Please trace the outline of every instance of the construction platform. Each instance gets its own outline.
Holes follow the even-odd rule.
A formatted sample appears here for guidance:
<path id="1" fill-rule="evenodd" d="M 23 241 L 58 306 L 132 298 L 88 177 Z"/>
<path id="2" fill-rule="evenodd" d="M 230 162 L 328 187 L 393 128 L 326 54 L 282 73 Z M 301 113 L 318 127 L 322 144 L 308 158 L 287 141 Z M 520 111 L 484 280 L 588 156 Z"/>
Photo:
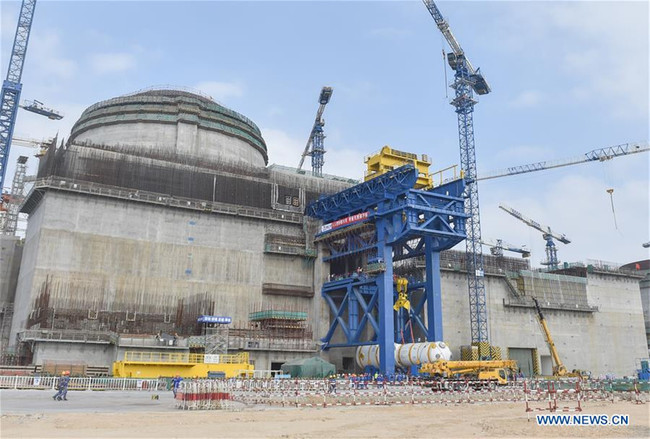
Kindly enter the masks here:
<path id="1" fill-rule="evenodd" d="M 202 354 L 180 353 L 140 352 L 126 351 L 122 361 L 113 362 L 113 377 L 146 378 L 169 377 L 178 375 L 184 378 L 206 378 L 213 374 L 228 378 L 253 375 L 254 367 L 249 361 L 249 352 L 234 354 Z"/>

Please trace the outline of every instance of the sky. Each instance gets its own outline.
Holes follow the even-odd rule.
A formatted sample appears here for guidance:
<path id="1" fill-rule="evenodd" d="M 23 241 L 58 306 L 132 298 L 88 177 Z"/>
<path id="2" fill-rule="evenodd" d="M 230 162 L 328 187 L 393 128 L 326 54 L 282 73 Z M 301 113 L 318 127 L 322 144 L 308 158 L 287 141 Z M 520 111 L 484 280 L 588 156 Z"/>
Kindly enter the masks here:
<path id="1" fill-rule="evenodd" d="M 333 95 L 325 110 L 325 173 L 360 179 L 365 169 L 363 158 L 385 145 L 432 158 L 431 172 L 459 163 L 457 117 L 450 102 L 453 74 L 441 57 L 446 44 L 422 1 L 225 2 L 221 1 L 38 1 L 23 73 L 22 99 L 36 99 L 66 115 L 60 122 L 20 110 L 13 135 L 26 138 L 66 137 L 83 110 L 93 103 L 153 86 L 172 85 L 198 90 L 255 121 L 268 146 L 269 162 L 296 167 L 306 143 L 318 108 L 318 96 L 322 86 L 333 86 Z M 438 6 L 473 65 L 480 68 L 493 90 L 480 98 L 473 115 L 478 173 L 544 160 L 549 161 L 583 155 L 586 151 L 631 142 L 649 142 L 649 5 L 647 1 L 438 1 Z M 571 239 L 571 244 L 557 243 L 560 261 L 625 263 L 650 257 L 642 243 L 650 241 L 649 152 L 611 160 L 479 182 L 482 236 L 531 249 L 531 265 L 537 268 L 545 256 L 543 235 L 497 208 L 502 202 Z M 6 72 L 21 2 L 0 0 L 2 75 Z M 5 185 L 10 185 L 18 155 L 33 155 L 34 150 L 12 146 Z M 31 156 L 29 173 L 34 173 L 37 159 Z"/>

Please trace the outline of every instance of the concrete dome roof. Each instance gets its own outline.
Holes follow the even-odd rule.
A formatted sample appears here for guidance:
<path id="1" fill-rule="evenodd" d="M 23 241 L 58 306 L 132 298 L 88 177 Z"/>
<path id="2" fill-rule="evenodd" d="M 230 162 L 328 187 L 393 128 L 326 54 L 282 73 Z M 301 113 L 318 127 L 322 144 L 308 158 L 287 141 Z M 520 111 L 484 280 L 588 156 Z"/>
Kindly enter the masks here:
<path id="1" fill-rule="evenodd" d="M 218 103 L 206 95 L 182 89 L 158 89 L 145 90 L 99 102 L 87 108 L 73 127 L 70 136 L 69 143 L 110 146 L 114 149 L 124 148 L 137 155 L 138 150 L 167 154 L 197 157 L 208 162 L 236 164 L 264 167 L 268 161 L 266 145 L 257 126 L 248 118 Z"/>

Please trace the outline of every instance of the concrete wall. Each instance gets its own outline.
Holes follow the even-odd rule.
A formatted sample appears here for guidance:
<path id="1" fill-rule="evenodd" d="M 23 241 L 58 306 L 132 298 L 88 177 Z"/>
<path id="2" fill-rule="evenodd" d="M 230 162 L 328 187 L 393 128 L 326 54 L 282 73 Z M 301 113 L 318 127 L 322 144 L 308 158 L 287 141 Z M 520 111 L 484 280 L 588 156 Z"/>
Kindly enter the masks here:
<path id="1" fill-rule="evenodd" d="M 265 160 L 263 154 L 246 142 L 236 137 L 227 136 L 221 133 L 198 128 L 196 124 L 179 122 L 173 124 L 153 123 L 121 123 L 117 125 L 106 125 L 95 127 L 78 135 L 75 139 L 75 143 L 79 144 L 87 141 L 95 144 L 117 146 L 121 146 L 131 151 L 136 147 L 144 152 L 171 153 L 199 157 L 209 163 L 234 163 L 249 166 L 265 167 Z"/>
<path id="2" fill-rule="evenodd" d="M 633 372 L 635 359 L 644 356 L 645 346 L 642 310 L 637 280 L 625 277 L 590 273 L 587 279 L 587 290 L 589 305 L 599 307 L 598 312 L 593 313 L 544 310 L 544 315 L 561 358 L 567 369 L 588 369 L 596 376 L 611 373 L 618 375 L 629 375 Z M 493 345 L 500 346 L 505 356 L 508 347 L 521 348 L 537 348 L 539 355 L 548 355 L 549 351 L 533 308 L 520 308 L 504 306 L 504 299 L 508 299 L 510 293 L 504 279 L 500 277 L 486 276 L 490 338 Z M 465 273 L 442 272 L 444 339 L 450 345 L 455 358 L 460 358 L 459 345 L 470 344 L 469 305 Z"/>
<path id="3" fill-rule="evenodd" d="M 49 362 L 72 364 L 84 364 L 90 366 L 110 366 L 114 360 L 115 356 L 115 346 L 110 344 L 84 344 L 81 349 L 78 343 L 54 342 L 38 342 L 34 344 L 33 359 L 33 365 L 40 365 Z"/>
<path id="4" fill-rule="evenodd" d="M 0 308 L 4 304 L 9 303 L 13 303 L 23 249 L 21 239 L 15 236 L 0 235 Z"/>
<path id="5" fill-rule="evenodd" d="M 18 332 L 26 328 L 28 318 L 39 310 L 36 303 L 46 289 L 49 308 L 79 310 L 81 315 L 87 312 L 116 311 L 134 313 L 160 313 L 175 317 L 180 298 L 190 300 L 196 296 L 207 297 L 214 303 L 213 314 L 231 316 L 235 325 L 246 326 L 249 312 L 264 307 L 272 307 L 308 311 L 308 323 L 316 335 L 327 325 L 327 315 L 323 314 L 319 294 L 327 264 L 317 263 L 312 258 L 263 252 L 266 234 L 288 236 L 304 240 L 305 232 L 310 233 L 310 222 L 295 224 L 190 211 L 106 198 L 62 192 L 48 191 L 29 219 L 28 228 L 16 301 L 16 314 L 11 329 L 13 341 Z M 336 190 L 345 187 L 347 183 L 292 176 L 288 180 L 309 190 Z M 263 284 L 270 284 L 300 288 L 312 292 L 316 298 L 263 294 Z"/>
<path id="6" fill-rule="evenodd" d="M 647 356 L 643 314 L 637 279 L 589 272 L 587 280 L 588 303 L 592 306 L 598 306 L 599 311 L 594 313 L 565 311 L 544 310 L 544 315 L 561 358 L 567 369 L 589 369 L 595 377 L 609 373 L 620 376 L 633 374 L 636 359 Z M 493 345 L 501 347 L 503 356 L 507 356 L 507 348 L 537 349 L 542 368 L 547 372 L 549 351 L 534 308 L 525 308 L 505 306 L 503 301 L 510 298 L 511 293 L 504 278 L 499 276 L 486 276 L 485 281 L 487 296 L 490 339 Z M 471 339 L 468 291 L 466 273 L 458 271 L 443 270 L 441 274 L 444 341 L 450 346 L 454 359 L 460 359 L 460 346 L 470 344 Z M 338 370 L 342 368 L 343 357 L 354 357 L 354 349 L 331 349 L 327 354 L 328 361 L 335 363 Z"/>

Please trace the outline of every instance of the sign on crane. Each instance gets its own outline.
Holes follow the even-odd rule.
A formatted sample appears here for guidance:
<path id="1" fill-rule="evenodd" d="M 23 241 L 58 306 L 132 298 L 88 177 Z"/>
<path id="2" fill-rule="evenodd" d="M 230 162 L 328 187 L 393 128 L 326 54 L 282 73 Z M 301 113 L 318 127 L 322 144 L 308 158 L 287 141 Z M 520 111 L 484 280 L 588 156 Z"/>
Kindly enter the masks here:
<path id="1" fill-rule="evenodd" d="M 307 155 L 311 155 L 312 159 L 312 175 L 322 177 L 322 170 L 324 162 L 324 140 L 325 136 L 323 131 L 323 127 L 325 123 L 322 117 L 325 107 L 331 97 L 333 90 L 331 87 L 323 87 L 319 96 L 319 107 L 317 111 L 316 118 L 306 145 L 301 157 L 297 170 L 298 172 L 301 170 L 304 160 Z"/>
<path id="2" fill-rule="evenodd" d="M 500 204 L 499 207 L 500 208 L 529 226 L 541 232 L 546 242 L 546 260 L 541 262 L 542 265 L 547 265 L 551 269 L 557 269 L 560 261 L 557 258 L 557 246 L 556 248 L 553 238 L 565 244 L 569 244 L 571 241 L 565 236 L 567 235 L 557 233 L 551 230 L 549 226 L 542 225 L 535 221 L 525 216 L 518 211 L 504 204 Z"/>

